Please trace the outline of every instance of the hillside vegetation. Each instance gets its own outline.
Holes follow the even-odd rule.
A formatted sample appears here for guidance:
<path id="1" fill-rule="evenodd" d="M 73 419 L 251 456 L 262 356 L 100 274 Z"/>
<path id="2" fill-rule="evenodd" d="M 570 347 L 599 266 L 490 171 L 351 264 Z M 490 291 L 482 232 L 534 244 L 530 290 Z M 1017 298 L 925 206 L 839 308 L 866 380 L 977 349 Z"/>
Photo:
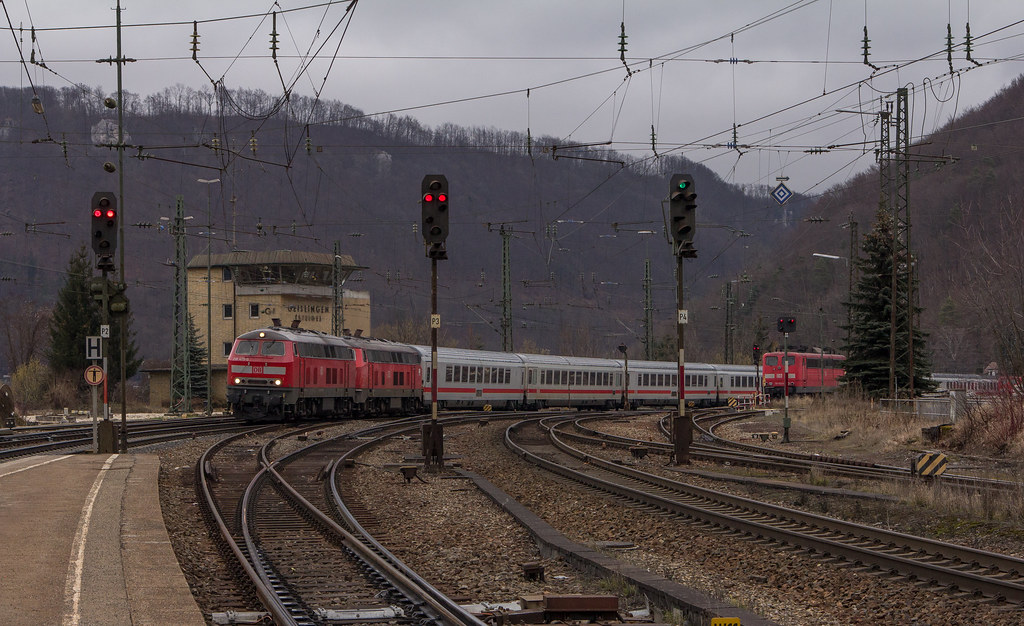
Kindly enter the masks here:
<path id="1" fill-rule="evenodd" d="M 621 342 L 642 357 L 645 261 L 651 261 L 654 334 L 665 358 L 674 358 L 674 262 L 663 232 L 662 202 L 670 173 L 691 172 L 697 181 L 700 258 L 684 267 L 691 323 L 687 326 L 687 358 L 708 361 L 724 361 L 724 284 L 732 280 L 735 310 L 734 361 L 748 362 L 751 343 L 758 338 L 774 339 L 773 318 L 784 313 L 800 316 L 799 344 L 841 347 L 847 277 L 844 262 L 812 257 L 813 252 L 848 255 L 851 217 L 866 234 L 878 204 L 878 177 L 870 170 L 813 200 L 796 197 L 783 210 L 763 192 L 726 184 L 707 168 L 676 157 L 642 161 L 593 147 L 577 147 L 560 139 L 495 128 L 425 127 L 407 116 L 369 117 L 344 104 L 299 98 L 281 103 L 260 92 L 238 91 L 218 103 L 213 93 L 178 86 L 150 96 L 129 96 L 124 111 L 127 144 L 121 212 L 126 221 L 126 271 L 142 357 L 165 360 L 169 354 L 174 245 L 160 218 L 172 216 L 179 194 L 190 217 L 189 254 L 227 251 L 289 249 L 331 252 L 335 240 L 366 269 L 348 287 L 372 293 L 374 334 L 416 336 L 427 331 L 430 267 L 418 232 L 420 179 L 427 173 L 445 173 L 451 182 L 452 214 L 449 260 L 439 265 L 440 309 L 444 319 L 443 344 L 500 349 L 502 225 L 514 235 L 509 239 L 515 349 L 609 356 Z M 921 283 L 920 300 L 936 371 L 975 371 L 1001 356 L 991 332 L 1000 307 L 988 306 L 1019 262 L 1013 261 L 997 276 L 987 275 L 997 244 L 1010 252 L 1024 249 L 1005 240 L 1021 231 L 1000 218 L 1019 214 L 1021 112 L 1024 86 L 1019 79 L 983 106 L 964 113 L 912 152 L 951 158 L 914 164 L 911 191 L 913 238 Z M 33 115 L 26 90 L 0 87 L 0 142 L 3 246 L 0 262 L 5 320 L 23 319 L 25 310 L 44 312 L 65 279 L 61 272 L 72 250 L 88 239 L 88 201 L 95 190 L 117 188 L 117 177 L 103 171 L 103 162 L 117 160 L 109 131 L 116 114 L 102 107 L 103 94 L 84 89 L 40 89 L 47 118 Z M 0 370 L 23 357 L 5 345 Z M 802 222 L 810 215 L 828 217 L 827 222 Z M 210 187 L 196 181 L 215 178 L 223 182 Z"/>

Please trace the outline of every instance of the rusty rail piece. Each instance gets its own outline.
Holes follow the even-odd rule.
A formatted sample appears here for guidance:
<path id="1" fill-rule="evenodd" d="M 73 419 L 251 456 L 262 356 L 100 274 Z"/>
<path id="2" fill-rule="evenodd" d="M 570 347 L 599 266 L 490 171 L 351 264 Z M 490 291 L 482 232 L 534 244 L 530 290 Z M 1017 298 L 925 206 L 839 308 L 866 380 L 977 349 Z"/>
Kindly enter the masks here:
<path id="1" fill-rule="evenodd" d="M 505 444 L 514 453 L 548 470 L 598 490 L 715 527 L 729 529 L 749 540 L 765 539 L 801 548 L 826 558 L 833 558 L 876 571 L 905 576 L 939 586 L 968 591 L 1001 601 L 1024 605 L 1024 560 L 1017 558 L 816 515 L 677 482 L 604 460 L 585 453 L 560 440 L 550 426 L 568 418 L 520 421 L 506 429 Z M 537 430 L 543 431 L 545 441 L 540 444 Z M 529 439 L 531 443 L 520 445 L 516 438 Z"/>

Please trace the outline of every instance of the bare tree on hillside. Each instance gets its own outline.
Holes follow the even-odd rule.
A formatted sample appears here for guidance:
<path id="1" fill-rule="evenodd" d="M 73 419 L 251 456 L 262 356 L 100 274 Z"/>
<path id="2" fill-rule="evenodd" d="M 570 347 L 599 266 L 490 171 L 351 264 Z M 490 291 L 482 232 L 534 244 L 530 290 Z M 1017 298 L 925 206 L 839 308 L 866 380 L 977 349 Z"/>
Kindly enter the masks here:
<path id="1" fill-rule="evenodd" d="M 47 340 L 50 317 L 50 311 L 31 302 L 5 302 L 0 305 L 0 319 L 4 320 L 2 329 L 6 361 L 11 372 L 35 358 L 41 358 Z"/>
<path id="2" fill-rule="evenodd" d="M 1020 226 L 1024 217 L 1024 207 L 1012 198 L 1008 198 L 1003 209 L 995 213 L 998 220 L 965 227 L 964 246 L 966 250 L 967 268 L 970 278 L 968 285 L 975 296 L 964 301 L 971 302 L 980 319 L 994 335 L 998 352 L 998 364 L 1002 373 L 1019 377 L 1024 375 L 1024 231 Z"/>

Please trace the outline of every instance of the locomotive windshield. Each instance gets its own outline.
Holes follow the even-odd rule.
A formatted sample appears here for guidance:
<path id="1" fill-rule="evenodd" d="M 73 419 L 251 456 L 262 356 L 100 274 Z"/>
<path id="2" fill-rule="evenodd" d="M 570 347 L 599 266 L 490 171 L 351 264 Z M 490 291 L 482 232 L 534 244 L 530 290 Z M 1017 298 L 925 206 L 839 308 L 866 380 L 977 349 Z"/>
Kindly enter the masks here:
<path id="1" fill-rule="evenodd" d="M 268 341 L 263 343 L 262 348 L 262 354 L 268 356 L 284 356 L 284 343 L 279 341 Z"/>
<path id="2" fill-rule="evenodd" d="M 259 342 L 247 340 L 239 340 L 235 348 L 235 354 L 242 356 L 250 356 L 258 354 L 259 348 Z"/>
<path id="3" fill-rule="evenodd" d="M 235 355 L 242 356 L 252 356 L 260 354 L 267 356 L 284 356 L 284 342 L 273 340 L 261 342 L 254 340 L 239 340 L 235 348 Z"/>

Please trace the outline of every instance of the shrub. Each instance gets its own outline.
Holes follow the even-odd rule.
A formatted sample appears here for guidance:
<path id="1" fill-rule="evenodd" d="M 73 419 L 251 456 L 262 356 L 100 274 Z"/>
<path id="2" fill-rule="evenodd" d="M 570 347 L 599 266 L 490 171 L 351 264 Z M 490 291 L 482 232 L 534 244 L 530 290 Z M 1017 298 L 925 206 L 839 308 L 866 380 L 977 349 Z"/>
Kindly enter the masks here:
<path id="1" fill-rule="evenodd" d="M 47 367 L 38 360 L 34 358 L 17 368 L 11 378 L 11 390 L 19 413 L 23 413 L 27 410 L 42 408 L 47 402 L 47 394 L 52 376 Z"/>
<path id="2" fill-rule="evenodd" d="M 69 372 L 56 376 L 48 394 L 48 402 L 50 408 L 59 409 L 66 407 L 74 409 L 80 408 L 82 401 L 82 397 L 80 388 L 78 381 L 82 377 L 76 376 Z"/>

